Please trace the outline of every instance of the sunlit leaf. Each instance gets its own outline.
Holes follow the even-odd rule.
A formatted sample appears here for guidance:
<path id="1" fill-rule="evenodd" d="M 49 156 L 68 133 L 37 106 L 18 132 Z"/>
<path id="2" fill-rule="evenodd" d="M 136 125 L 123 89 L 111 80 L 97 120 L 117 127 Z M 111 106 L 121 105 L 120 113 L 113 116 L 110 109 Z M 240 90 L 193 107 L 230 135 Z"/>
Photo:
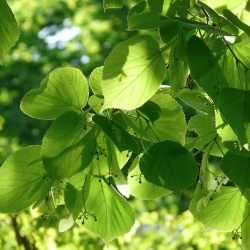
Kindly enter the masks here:
<path id="1" fill-rule="evenodd" d="M 225 10 L 222 10 L 223 15 L 232 23 L 239 28 L 248 34 L 249 37 L 250 35 L 250 27 L 244 23 L 233 13 L 229 10 L 227 9 L 223 9 Z"/>
<path id="2" fill-rule="evenodd" d="M 0 192 L 0 213 L 17 213 L 27 208 L 40 198 L 41 192 L 42 187 L 47 183 L 47 178 L 43 178 L 46 171 L 43 165 L 42 158 L 40 154 L 41 146 L 30 146 L 20 150 L 16 152 L 11 156 L 7 159 L 0 169 L 0 183 L 1 187 Z"/>
<path id="3" fill-rule="evenodd" d="M 88 86 L 86 78 L 83 75 L 78 69 L 70 68 L 61 68 L 54 71 L 47 76 L 42 82 L 39 90 L 34 89 L 29 91 L 22 100 L 21 104 L 21 108 L 23 112 L 32 117 L 42 119 L 54 119 L 58 117 L 62 114 L 68 111 L 74 111 L 80 113 L 82 108 L 86 105 L 88 98 Z"/>
<path id="4" fill-rule="evenodd" d="M 104 9 L 115 8 L 122 8 L 123 6 L 124 0 L 103 0 L 103 3 Z"/>
<path id="5" fill-rule="evenodd" d="M 5 0 L 1 0 L 0 3 L 0 35 L 0 64 L 4 63 L 3 62 L 3 58 L 5 53 L 10 50 L 10 48 L 14 46 L 19 37 L 19 29 L 16 21 L 12 11 Z"/>
<path id="6" fill-rule="evenodd" d="M 89 83 L 92 90 L 95 95 L 103 95 L 103 93 L 101 85 L 103 69 L 103 67 L 99 67 L 95 69 L 94 69 L 90 76 L 90 78 Z"/>
<path id="7" fill-rule="evenodd" d="M 102 86 L 105 100 L 102 110 L 109 108 L 119 108 L 129 110 L 131 110 L 141 106 L 155 93 L 163 81 L 165 74 L 165 62 L 160 50 L 158 42 L 149 36 L 137 36 L 121 43 L 114 49 L 104 63 Z M 157 69 L 157 74 L 154 73 Z"/>
<path id="8" fill-rule="evenodd" d="M 203 196 L 200 184 L 198 184 L 195 191 L 193 199 L 190 206 L 190 210 L 194 217 L 203 224 L 205 230 L 217 230 L 226 232 L 231 231 L 240 226 L 241 222 L 243 221 L 244 215 L 244 211 L 245 205 L 247 201 L 241 194 L 238 188 L 232 187 L 221 187 L 220 193 L 215 194 L 206 207 L 204 207 L 201 211 L 197 212 L 197 204 L 200 199 Z"/>
<path id="9" fill-rule="evenodd" d="M 85 204 L 85 210 L 90 214 L 87 214 L 88 218 L 87 220 L 83 217 L 77 221 L 77 223 L 102 238 L 107 244 L 114 239 L 124 234 L 129 232 L 135 222 L 134 213 L 133 209 L 130 204 L 117 193 L 105 180 L 99 181 L 98 178 L 87 176 L 86 181 L 83 188 L 83 196 Z M 94 219 L 91 215 L 95 216 Z"/>

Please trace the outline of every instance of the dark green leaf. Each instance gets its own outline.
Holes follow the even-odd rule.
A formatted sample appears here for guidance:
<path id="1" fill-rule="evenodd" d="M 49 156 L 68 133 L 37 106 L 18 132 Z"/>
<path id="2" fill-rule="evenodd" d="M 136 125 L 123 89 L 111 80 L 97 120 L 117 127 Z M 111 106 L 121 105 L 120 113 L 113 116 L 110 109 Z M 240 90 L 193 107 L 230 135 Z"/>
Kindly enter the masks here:
<path id="1" fill-rule="evenodd" d="M 129 184 L 131 194 L 136 197 L 142 199 L 153 199 L 167 195 L 172 192 L 167 189 L 158 186 L 145 180 L 145 179 L 139 168 L 139 162 L 140 158 L 138 155 L 133 162 L 129 170 L 128 182 Z"/>
<path id="2" fill-rule="evenodd" d="M 140 169 L 144 176 L 147 181 L 157 185 L 173 191 L 180 196 L 181 192 L 192 184 L 198 173 L 198 168 L 195 161 L 194 157 L 182 146 L 178 143 L 171 141 L 162 141 L 164 142 L 159 142 L 150 147 L 140 160 Z"/>
<path id="3" fill-rule="evenodd" d="M 237 136 L 242 146 L 247 143 L 250 142 L 250 114 L 248 108 L 250 105 L 250 91 L 246 91 L 238 89 L 228 88 L 222 90 L 220 94 L 218 107 L 220 111 Z"/>
<path id="4" fill-rule="evenodd" d="M 113 142 L 121 152 L 126 150 L 130 150 L 134 152 L 138 152 L 138 147 L 136 142 L 132 136 L 123 128 L 117 123 L 105 117 L 99 115 L 95 115 L 92 119 L 95 123 Z"/>
<path id="5" fill-rule="evenodd" d="M 242 193 L 249 202 L 250 200 L 250 185 L 249 181 L 250 177 L 250 158 L 242 156 L 238 156 L 230 152 L 227 152 L 222 161 L 220 165 L 220 166 L 223 171 L 239 188 Z"/>

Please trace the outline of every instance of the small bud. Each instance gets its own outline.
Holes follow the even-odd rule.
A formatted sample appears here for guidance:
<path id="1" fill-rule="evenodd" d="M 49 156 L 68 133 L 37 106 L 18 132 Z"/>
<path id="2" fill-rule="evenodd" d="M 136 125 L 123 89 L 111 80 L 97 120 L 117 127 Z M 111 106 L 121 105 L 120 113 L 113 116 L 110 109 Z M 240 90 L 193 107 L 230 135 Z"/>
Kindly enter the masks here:
<path id="1" fill-rule="evenodd" d="M 201 97 L 199 96 L 201 95 L 197 95 L 197 98 Z"/>

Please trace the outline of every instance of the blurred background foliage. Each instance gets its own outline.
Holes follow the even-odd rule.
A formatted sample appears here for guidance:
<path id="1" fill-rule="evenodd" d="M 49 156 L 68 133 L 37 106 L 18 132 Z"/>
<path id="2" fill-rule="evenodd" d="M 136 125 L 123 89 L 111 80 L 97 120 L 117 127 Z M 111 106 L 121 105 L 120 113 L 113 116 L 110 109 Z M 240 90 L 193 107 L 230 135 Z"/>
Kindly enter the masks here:
<path id="1" fill-rule="evenodd" d="M 3 64 L 0 68 L 0 165 L 13 152 L 24 146 L 41 144 L 43 136 L 51 123 L 51 121 L 38 120 L 28 117 L 22 113 L 19 107 L 22 98 L 28 90 L 38 87 L 47 74 L 59 67 L 75 67 L 80 69 L 87 78 L 95 67 L 102 66 L 106 58 L 118 43 L 145 31 L 127 31 L 127 16 L 129 9 L 140 0 L 125 1 L 125 6 L 119 10 L 103 10 L 102 0 L 9 0 L 8 2 L 15 14 L 21 34 L 17 43 L 5 57 Z M 241 249 L 238 242 L 232 240 L 232 235 L 228 233 L 208 232 L 201 232 L 202 228 L 201 224 L 194 219 L 191 214 L 187 211 L 195 186 L 191 186 L 189 190 L 185 191 L 180 200 L 174 194 L 152 201 L 146 201 L 130 198 L 131 203 L 135 209 L 136 223 L 130 233 L 113 241 L 109 247 L 109 249 L 140 249 L 144 250 L 179 249 L 195 249 L 214 250 Z M 108 249 L 100 239 L 83 229 L 76 226 L 63 233 L 58 232 L 58 220 L 44 220 L 40 217 L 45 208 L 25 211 L 16 216 L 0 214 L 0 246 L 1 250 L 20 249 L 25 249 L 23 245 L 18 247 L 18 237 L 28 242 L 32 249 L 68 249 L 72 250 L 77 249 Z M 228 8 L 240 17 L 245 23 L 250 24 L 250 1 L 240 0 L 211 0 L 203 2 L 210 3 L 219 13 L 223 8 Z M 193 116 L 196 111 L 182 104 L 187 117 Z M 195 4 L 192 0 L 192 11 L 201 16 Z M 151 35 L 159 40 L 157 31 L 150 31 Z M 63 213 L 59 205 L 56 211 L 56 217 Z M 212 159 L 211 163 L 216 173 L 216 159 Z"/>

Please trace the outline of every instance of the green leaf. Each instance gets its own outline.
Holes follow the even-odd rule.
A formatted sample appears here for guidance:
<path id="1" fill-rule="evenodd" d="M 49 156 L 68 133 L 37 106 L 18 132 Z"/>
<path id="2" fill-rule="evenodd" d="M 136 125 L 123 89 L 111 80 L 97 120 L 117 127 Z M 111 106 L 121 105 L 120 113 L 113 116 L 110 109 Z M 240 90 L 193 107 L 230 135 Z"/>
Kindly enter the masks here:
<path id="1" fill-rule="evenodd" d="M 157 107 L 159 110 L 158 114 L 161 114 L 159 118 L 153 122 L 153 125 L 147 122 L 146 121 L 143 116 L 139 115 L 136 111 L 131 111 L 130 116 L 133 120 L 137 126 L 138 126 L 149 134 L 150 138 L 153 142 L 159 142 L 159 138 L 162 140 L 170 140 L 178 142 L 184 145 L 185 143 L 185 136 L 187 127 L 186 126 L 185 116 L 181 107 L 170 95 L 166 94 L 157 94 L 152 97 L 149 101 L 157 105 L 149 105 L 152 107 Z"/>
<path id="2" fill-rule="evenodd" d="M 138 110 L 143 113 L 143 117 L 150 120 L 153 123 L 162 116 L 162 111 L 160 107 L 154 102 L 149 100 L 150 101 L 148 101 L 140 107 L 139 106 Z"/>
<path id="3" fill-rule="evenodd" d="M 235 43 L 231 46 L 229 45 L 232 49 L 234 54 L 240 62 L 244 64 L 249 70 L 250 66 L 250 40 L 249 36 L 248 36 L 244 33 L 236 39 Z M 237 60 L 236 63 L 237 65 Z M 250 27 L 249 28 L 250 30 Z"/>
<path id="4" fill-rule="evenodd" d="M 89 99 L 88 103 L 90 107 L 92 107 L 94 111 L 98 114 L 100 113 L 100 110 L 104 102 L 104 97 L 99 95 L 92 95 Z"/>
<path id="5" fill-rule="evenodd" d="M 103 5 L 105 10 L 111 8 L 122 8 L 123 6 L 124 0 L 103 0 Z"/>
<path id="6" fill-rule="evenodd" d="M 180 99 L 188 105 L 195 109 L 202 111 L 210 115 L 214 115 L 214 107 L 211 103 L 201 92 L 194 90 L 187 89 L 183 89 L 181 93 L 178 97 Z"/>
<path id="7" fill-rule="evenodd" d="M 250 152 L 248 151 L 243 147 L 241 147 L 238 141 L 238 139 L 234 132 L 223 116 L 221 115 L 219 111 L 216 114 L 216 122 L 217 132 L 222 139 L 222 141 L 225 147 L 229 149 L 232 152 L 237 155 L 241 155 L 246 157 L 250 157 Z"/>
<path id="8" fill-rule="evenodd" d="M 64 232 L 71 228 L 74 224 L 73 216 L 72 214 L 68 217 L 70 218 L 65 219 L 61 219 L 59 223 L 59 232 Z"/>
<path id="9" fill-rule="evenodd" d="M 162 42 L 167 44 L 171 42 L 171 41 L 175 36 L 179 34 L 179 33 L 185 26 L 184 24 L 176 22 L 171 22 L 169 23 L 168 23 L 161 28 L 159 30 L 160 37 Z M 187 35 L 187 40 L 189 40 L 195 33 L 195 29 L 188 31 Z"/>
<path id="10" fill-rule="evenodd" d="M 82 225 L 82 220 L 78 220 L 77 223 L 85 228 L 90 231 L 94 233 L 103 239 L 107 244 L 114 239 L 127 233 L 130 231 L 135 221 L 133 209 L 130 204 L 119 195 L 111 186 L 107 184 L 105 180 L 99 182 L 97 178 L 87 176 L 86 183 L 87 188 L 83 188 L 83 197 L 88 197 L 85 199 L 85 208 L 88 213 L 90 213 L 96 217 L 97 221 L 94 220 L 93 217 L 89 216 L 88 220 L 84 220 L 84 224 Z"/>
<path id="11" fill-rule="evenodd" d="M 220 90 L 228 85 L 227 81 L 220 67 L 211 51 L 207 46 L 203 40 L 197 37 L 193 36 L 188 42 L 187 51 L 188 60 L 191 73 L 192 76 L 211 98 L 216 105 L 217 103 L 218 95 Z"/>
<path id="12" fill-rule="evenodd" d="M 48 182 L 43 177 L 46 171 L 43 165 L 42 159 L 40 154 L 41 146 L 30 146 L 19 150 L 7 159 L 0 169 L 0 183 L 1 187 L 0 192 L 0 213 L 17 213 L 27 208 L 40 198 L 42 188 Z"/>
<path id="13" fill-rule="evenodd" d="M 171 22 L 175 22 L 182 23 L 187 28 L 191 28 L 200 29 L 205 31 L 209 33 L 212 33 L 217 35 L 228 36 L 233 36 L 233 35 L 220 29 L 216 27 L 211 26 L 203 23 L 187 19 L 186 18 L 172 17 L 164 15 L 162 15 L 162 18 L 164 18 L 164 20 Z"/>
<path id="14" fill-rule="evenodd" d="M 244 216 L 244 220 L 241 226 L 241 235 L 242 239 L 241 242 L 241 246 L 243 250 L 249 250 L 250 248 L 250 240 L 249 236 L 250 232 L 250 225 L 249 208 L 249 203 L 246 203 L 245 207 Z"/>
<path id="15" fill-rule="evenodd" d="M 136 197 L 142 199 L 153 199 L 167 195 L 171 193 L 171 191 L 162 187 L 160 187 L 156 185 L 145 180 L 144 176 L 143 175 L 140 170 L 139 165 L 140 158 L 138 155 L 134 160 L 129 170 L 128 182 L 129 184 L 131 194 Z"/>
<path id="16" fill-rule="evenodd" d="M 250 141 L 250 123 L 249 125 L 250 115 L 249 111 L 246 107 L 250 107 L 250 91 L 246 91 L 238 89 L 228 88 L 222 90 L 220 94 L 218 107 L 220 111 L 237 136 L 242 146 Z"/>
<path id="17" fill-rule="evenodd" d="M 14 46 L 19 37 L 19 29 L 16 21 L 12 11 L 5 0 L 1 0 L 3 1 L 0 1 L 0 35 L 1 33 L 0 40 L 0 64 L 4 63 L 3 62 L 3 58 L 5 53 L 10 50 L 10 48 Z"/>
<path id="18" fill-rule="evenodd" d="M 190 210 L 194 217 L 203 224 L 204 227 L 203 230 L 217 230 L 226 232 L 231 231 L 240 226 L 240 225 L 243 220 L 244 216 L 243 216 L 245 205 L 247 201 L 241 194 L 238 188 L 232 187 L 221 187 L 220 193 L 214 194 L 213 199 L 209 201 L 208 205 L 199 211 L 197 209 L 198 202 L 203 196 L 200 184 L 198 184 L 195 191 L 193 199 L 190 206 Z"/>
<path id="19" fill-rule="evenodd" d="M 183 190 L 189 187 L 194 181 L 198 173 L 198 168 L 195 161 L 194 157 L 182 146 L 179 143 L 171 141 L 164 141 L 153 144 L 142 157 L 140 160 L 140 169 L 144 176 L 147 181 L 157 185 L 173 191 L 179 196 Z"/>
<path id="20" fill-rule="evenodd" d="M 102 87 L 105 101 L 102 110 L 109 108 L 117 108 L 131 110 L 141 106 L 156 92 L 164 79 L 165 73 L 165 62 L 159 47 L 158 42 L 151 37 L 145 35 L 134 37 L 121 43 L 113 50 L 105 62 L 103 73 Z M 155 74 L 156 68 L 157 70 L 157 74 Z"/>
<path id="21" fill-rule="evenodd" d="M 221 69 L 222 69 L 228 83 L 228 87 L 240 89 L 246 89 L 247 75 L 248 74 L 245 68 L 244 67 L 234 55 L 230 49 L 228 49 L 222 56 L 219 62 Z M 220 83 L 215 86 L 218 87 L 218 94 L 220 89 L 224 84 L 222 80 L 219 80 Z"/>
<path id="22" fill-rule="evenodd" d="M 129 131 L 132 135 L 133 133 L 134 132 L 140 135 L 144 138 L 148 140 L 150 140 L 149 136 L 146 131 L 145 131 L 135 124 L 131 118 L 127 115 L 126 115 L 122 112 L 121 111 L 122 117 L 124 121 L 132 130 L 132 131 L 133 132 Z M 142 108 L 144 106 L 143 104 Z"/>
<path id="23" fill-rule="evenodd" d="M 227 151 L 222 143 L 221 138 L 217 136 L 217 132 L 215 126 L 215 120 L 214 116 L 208 115 L 196 115 L 198 116 L 193 116 L 189 121 L 188 128 L 190 131 L 194 130 L 199 136 L 194 142 L 193 140 L 194 145 L 192 146 L 200 150 L 209 150 L 209 154 L 221 157 L 225 156 L 224 155 Z"/>
<path id="24" fill-rule="evenodd" d="M 44 137 L 43 141 L 41 154 L 42 154 L 45 167 L 48 173 L 49 173 L 57 179 L 68 178 L 75 173 L 82 170 L 87 167 L 85 162 L 90 163 L 93 157 L 90 152 L 86 155 L 84 149 L 87 144 L 90 151 L 96 146 L 88 143 L 91 139 L 95 131 L 95 127 L 92 128 L 86 125 L 86 118 L 72 111 L 69 111 L 58 118 L 54 121 Z"/>
<path id="25" fill-rule="evenodd" d="M 179 33 L 177 44 L 173 44 L 169 56 L 169 67 L 170 77 L 169 82 L 171 87 L 174 92 L 178 92 L 186 84 L 189 68 L 188 69 L 187 54 L 187 49 L 186 51 L 187 46 L 186 33 L 184 29 L 182 29 Z"/>
<path id="26" fill-rule="evenodd" d="M 130 150 L 136 153 L 139 151 L 138 146 L 136 142 L 132 136 L 123 128 L 117 123 L 116 122 L 105 117 L 99 115 L 95 115 L 92 119 L 99 128 L 109 137 L 120 151 L 121 152 L 126 150 Z"/>
<path id="27" fill-rule="evenodd" d="M 86 105 L 88 97 L 88 86 L 86 78 L 83 75 L 78 69 L 70 68 L 61 68 L 54 71 L 47 76 L 42 82 L 39 90 L 34 89 L 29 91 L 22 100 L 21 104 L 21 108 L 24 113 L 32 117 L 42 119 L 54 119 L 58 117 L 62 114 L 68 111 L 74 111 L 81 114 L 81 109 Z"/>
<path id="28" fill-rule="evenodd" d="M 128 26 L 130 30 L 141 29 L 156 29 L 164 26 L 168 21 L 163 20 L 159 14 L 166 14 L 166 13 L 170 16 L 179 16 L 186 17 L 187 15 L 186 9 L 190 8 L 190 1 L 188 0 L 175 1 L 167 0 L 147 0 L 140 2 L 131 9 L 128 15 Z"/>
<path id="29" fill-rule="evenodd" d="M 75 221 L 78 217 L 82 210 L 84 206 L 83 198 L 82 195 L 82 191 L 77 190 L 69 181 L 66 186 L 65 193 L 65 204 L 70 214 L 72 214 L 73 221 Z"/>
<path id="30" fill-rule="evenodd" d="M 200 1 L 196 2 L 202 7 L 203 7 L 212 20 L 213 24 L 215 25 L 221 29 L 229 33 L 237 35 L 239 32 L 237 28 L 231 23 L 223 17 L 220 15 L 210 7 L 204 3 Z"/>
<path id="31" fill-rule="evenodd" d="M 231 22 L 240 29 L 244 31 L 249 37 L 250 35 L 250 27 L 244 23 L 233 13 L 229 10 L 227 9 L 223 9 L 225 10 L 222 10 L 223 15 Z"/>
<path id="32" fill-rule="evenodd" d="M 120 185 L 122 183 L 119 182 L 124 180 L 124 179 L 123 175 L 120 170 L 126 163 L 129 159 L 130 153 L 127 151 L 120 152 L 111 140 L 109 140 L 105 134 L 101 131 L 96 136 L 95 141 L 96 139 L 96 151 L 93 151 L 97 153 L 93 159 L 91 163 L 84 171 L 85 173 L 97 176 L 98 178 L 102 178 L 104 176 L 108 176 L 109 174 L 115 176 L 116 174 L 115 181 L 117 178 Z"/>
<path id="33" fill-rule="evenodd" d="M 99 67 L 93 70 L 92 74 L 91 72 L 89 83 L 92 90 L 95 95 L 101 95 L 102 97 L 103 93 L 101 85 L 103 69 L 103 65 L 102 67 Z"/>
<path id="34" fill-rule="evenodd" d="M 198 81 L 204 79 L 205 76 L 214 68 L 216 61 L 212 53 L 205 43 L 202 39 L 195 36 L 194 36 L 188 41 L 187 46 L 187 55 L 191 73 L 193 78 Z"/>
<path id="35" fill-rule="evenodd" d="M 222 160 L 220 167 L 225 174 L 237 185 L 244 196 L 250 201 L 250 195 L 249 197 L 250 191 L 250 185 L 249 181 L 250 175 L 250 158 L 242 156 L 238 156 L 228 151 Z"/>

